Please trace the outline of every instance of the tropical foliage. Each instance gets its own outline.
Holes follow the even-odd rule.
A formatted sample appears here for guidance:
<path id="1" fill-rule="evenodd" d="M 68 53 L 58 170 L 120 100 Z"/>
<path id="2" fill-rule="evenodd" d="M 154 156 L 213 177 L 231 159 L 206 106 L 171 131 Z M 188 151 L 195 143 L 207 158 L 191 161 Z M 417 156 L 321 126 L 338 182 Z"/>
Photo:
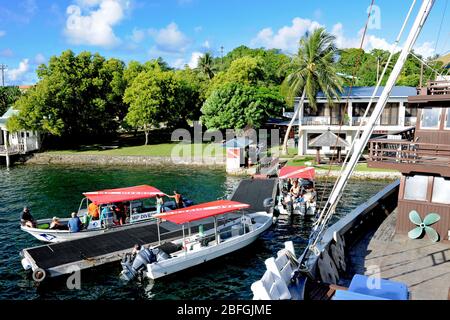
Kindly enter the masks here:
<path id="1" fill-rule="evenodd" d="M 228 128 L 242 129 L 249 126 L 256 128 L 260 128 L 270 116 L 278 116 L 282 111 L 284 104 L 284 100 L 282 96 L 275 91 L 267 88 L 251 86 L 237 83 L 228 83 L 214 91 L 206 101 L 201 110 L 203 114 L 201 119 L 208 129 L 230 129 Z"/>
<path id="2" fill-rule="evenodd" d="M 335 43 L 335 37 L 327 32 L 324 28 L 319 28 L 301 38 L 298 53 L 291 61 L 293 72 L 288 75 L 284 83 L 286 90 L 287 101 L 292 104 L 295 97 L 302 95 L 301 103 L 303 104 L 305 98 L 307 98 L 309 104 L 313 109 L 316 108 L 316 95 L 321 90 L 331 105 L 333 102 L 333 98 L 337 96 L 341 90 L 341 79 L 336 70 L 334 61 L 337 50 Z M 284 153 L 287 151 L 287 145 L 288 137 L 294 121 L 298 116 L 298 112 L 304 108 L 302 104 L 296 111 L 288 127 L 283 146 Z"/>
<path id="3" fill-rule="evenodd" d="M 14 87 L 0 87 L 0 116 L 4 114 L 9 108 L 9 107 L 13 105 L 21 95 L 21 92 L 18 87 L 12 86 Z"/>
<path id="4" fill-rule="evenodd" d="M 18 100 L 15 106 L 19 111 L 19 115 L 12 117 L 7 126 L 13 131 L 22 128 L 38 130 L 45 133 L 70 139 L 110 134 L 116 132 L 121 120 L 126 115 L 127 107 L 122 100 L 125 87 L 123 75 L 124 65 L 119 59 L 106 59 L 98 54 L 92 54 L 88 52 L 83 52 L 78 55 L 69 50 L 64 52 L 58 57 L 52 57 L 48 65 L 41 65 L 38 70 L 39 83 Z"/>

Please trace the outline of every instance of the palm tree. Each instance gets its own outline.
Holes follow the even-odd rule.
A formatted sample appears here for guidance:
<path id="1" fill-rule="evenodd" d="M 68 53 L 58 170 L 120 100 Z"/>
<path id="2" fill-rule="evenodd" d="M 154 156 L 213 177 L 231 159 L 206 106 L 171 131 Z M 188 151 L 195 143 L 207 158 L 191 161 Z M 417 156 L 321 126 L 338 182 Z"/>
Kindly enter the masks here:
<path id="1" fill-rule="evenodd" d="M 287 146 L 288 138 L 294 122 L 303 108 L 305 98 L 307 98 L 308 102 L 312 109 L 317 110 L 316 97 L 318 92 L 322 91 L 327 99 L 329 104 L 333 105 L 332 98 L 338 96 L 338 91 L 342 91 L 342 81 L 335 68 L 335 57 L 338 52 L 335 42 L 335 37 L 327 32 L 324 28 L 318 28 L 313 31 L 304 35 L 300 40 L 300 46 L 297 54 L 292 59 L 290 68 L 294 71 L 287 76 L 283 84 L 287 91 L 288 100 L 291 102 L 301 93 L 301 99 L 298 107 L 288 127 L 283 144 L 283 154 L 287 154 Z M 299 140 L 300 138 L 300 126 L 299 128 Z"/>
<path id="2" fill-rule="evenodd" d="M 212 55 L 208 52 L 207 51 L 204 55 L 199 58 L 198 67 L 201 71 L 203 73 L 211 80 L 214 76 L 213 67 L 213 59 Z"/>

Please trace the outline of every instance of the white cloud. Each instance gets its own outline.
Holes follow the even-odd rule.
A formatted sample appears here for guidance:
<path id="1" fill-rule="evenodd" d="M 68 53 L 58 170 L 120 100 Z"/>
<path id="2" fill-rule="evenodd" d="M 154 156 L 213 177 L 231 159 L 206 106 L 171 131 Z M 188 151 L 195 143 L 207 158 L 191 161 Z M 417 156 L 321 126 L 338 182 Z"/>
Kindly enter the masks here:
<path id="1" fill-rule="evenodd" d="M 210 45 L 209 41 L 207 40 L 203 42 L 202 47 L 206 49 L 210 49 L 211 46 Z"/>
<path id="2" fill-rule="evenodd" d="M 268 48 L 275 48 L 283 50 L 291 53 L 295 52 L 298 48 L 299 39 L 307 32 L 309 32 L 317 28 L 323 26 L 316 21 L 309 20 L 297 17 L 292 20 L 292 25 L 283 27 L 279 29 L 276 33 L 270 28 L 266 28 L 261 30 L 255 38 L 251 40 L 251 46 L 262 46 Z"/>
<path id="3" fill-rule="evenodd" d="M 23 81 L 23 77 L 26 75 L 29 70 L 29 59 L 24 59 L 18 64 L 20 65 L 16 68 L 7 70 L 6 74 L 9 81 L 15 82 L 19 82 Z"/>
<path id="4" fill-rule="evenodd" d="M 161 52 L 170 53 L 183 53 L 191 42 L 189 38 L 180 31 L 176 23 L 172 22 L 166 27 L 159 30 L 151 29 L 149 30 L 149 34 L 153 37 L 156 44 L 156 49 Z"/>
<path id="5" fill-rule="evenodd" d="M 188 64 L 191 69 L 197 68 L 199 60 L 203 55 L 203 53 L 199 52 L 193 52 L 191 56 L 191 58 Z"/>
<path id="6" fill-rule="evenodd" d="M 2 30 L 0 30 L 0 37 L 2 37 L 6 35 L 6 31 Z"/>
<path id="7" fill-rule="evenodd" d="M 38 9 L 38 8 L 37 4 L 35 0 L 24 0 L 21 4 L 21 6 L 24 10 L 27 15 L 31 16 L 35 14 Z"/>
<path id="8" fill-rule="evenodd" d="M 202 26 L 198 26 L 194 28 L 194 31 L 197 32 L 197 33 L 202 31 L 203 29 L 203 27 Z"/>
<path id="9" fill-rule="evenodd" d="M 351 38 L 345 37 L 342 23 L 338 23 L 333 26 L 331 33 L 336 36 L 336 43 L 339 48 L 359 48 L 362 34 L 364 30 L 360 30 L 357 37 Z M 384 38 L 381 38 L 370 34 L 366 34 L 363 49 L 367 51 L 370 51 L 374 49 L 380 49 L 390 51 L 394 48 L 394 43 L 391 43 Z M 429 57 L 433 55 L 435 51 L 433 46 L 433 42 L 425 42 L 419 45 L 417 43 L 413 50 L 424 57 Z M 402 49 L 402 45 L 397 45 L 396 51 L 400 51 Z"/>
<path id="10" fill-rule="evenodd" d="M 64 32 L 69 42 L 73 44 L 98 46 L 107 47 L 112 47 L 120 43 L 120 39 L 114 33 L 113 27 L 119 23 L 125 17 L 125 11 L 129 8 L 130 4 L 124 0 L 78 0 L 76 5 L 70 5 L 66 10 L 67 16 L 66 25 Z"/>
<path id="11" fill-rule="evenodd" d="M 414 48 L 414 52 L 426 58 L 433 56 L 436 52 L 435 53 L 434 43 L 432 42 L 425 42 L 420 45 L 416 45 Z"/>
<path id="12" fill-rule="evenodd" d="M 34 61 L 35 63 L 39 65 L 47 62 L 47 60 L 43 54 L 39 53 L 35 56 Z"/>
<path id="13" fill-rule="evenodd" d="M 11 48 L 7 48 L 0 51 L 0 57 L 10 57 L 14 56 L 14 53 Z"/>
<path id="14" fill-rule="evenodd" d="M 199 58 L 203 56 L 204 54 L 200 52 L 192 52 L 191 55 L 190 59 L 187 63 L 185 59 L 181 58 L 175 60 L 172 64 L 173 67 L 178 69 L 182 69 L 183 68 L 187 65 L 189 68 L 193 69 L 197 68 L 199 60 Z"/>
<path id="15" fill-rule="evenodd" d="M 142 29 L 134 28 L 132 33 L 131 38 L 133 42 L 138 43 L 142 42 L 145 38 L 146 34 L 146 31 Z"/>

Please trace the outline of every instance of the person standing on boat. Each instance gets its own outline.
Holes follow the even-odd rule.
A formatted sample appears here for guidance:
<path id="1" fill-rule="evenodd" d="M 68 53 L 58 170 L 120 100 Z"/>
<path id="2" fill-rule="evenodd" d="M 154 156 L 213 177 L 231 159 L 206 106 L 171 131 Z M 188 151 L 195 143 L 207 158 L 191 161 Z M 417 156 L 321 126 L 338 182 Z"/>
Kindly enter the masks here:
<path id="1" fill-rule="evenodd" d="M 100 222 L 106 226 L 112 225 L 114 216 L 113 211 L 110 206 L 105 206 L 102 210 L 100 216 Z"/>
<path id="2" fill-rule="evenodd" d="M 93 220 L 98 220 L 99 218 L 99 207 L 93 202 L 89 204 L 88 208 L 88 212 L 90 216 L 91 216 Z"/>
<path id="3" fill-rule="evenodd" d="M 37 227 L 36 226 L 36 221 L 35 221 L 33 216 L 32 216 L 28 207 L 24 207 L 21 216 L 21 224 L 28 227 L 33 228 Z"/>
<path id="4" fill-rule="evenodd" d="M 169 198 L 174 198 L 175 200 L 176 207 L 179 209 L 184 207 L 183 199 L 182 195 L 175 190 L 174 192 L 173 190 L 174 195 L 173 196 L 167 195 Z"/>
<path id="5" fill-rule="evenodd" d="M 72 212 L 71 217 L 73 218 L 69 219 L 68 224 L 69 231 L 74 233 L 76 232 L 80 232 L 82 228 L 82 224 L 81 221 L 77 215 L 77 213 L 76 212 Z"/>
<path id="6" fill-rule="evenodd" d="M 164 201 L 162 197 L 158 194 L 157 196 L 156 194 L 156 206 L 157 212 L 158 214 L 162 212 L 164 212 Z"/>

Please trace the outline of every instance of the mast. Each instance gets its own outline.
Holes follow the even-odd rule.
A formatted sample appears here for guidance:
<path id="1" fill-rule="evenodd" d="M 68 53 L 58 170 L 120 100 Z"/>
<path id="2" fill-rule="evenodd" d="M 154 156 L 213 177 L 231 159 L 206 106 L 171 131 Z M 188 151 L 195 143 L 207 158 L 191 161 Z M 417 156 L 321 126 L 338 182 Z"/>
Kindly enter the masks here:
<path id="1" fill-rule="evenodd" d="M 399 57 L 391 73 L 384 89 L 366 126 L 366 128 L 362 133 L 360 138 L 356 141 L 354 150 L 349 161 L 335 185 L 327 203 L 323 209 L 319 218 L 319 222 L 316 226 L 316 230 L 320 228 L 319 233 L 314 233 L 315 238 L 311 246 L 314 247 L 318 240 L 328 220 L 334 212 L 337 204 L 340 199 L 342 192 L 346 185 L 365 147 L 373 132 L 375 126 L 386 104 L 391 92 L 404 65 L 408 56 L 414 45 L 433 6 L 435 0 L 423 0 L 420 9 Z"/>

